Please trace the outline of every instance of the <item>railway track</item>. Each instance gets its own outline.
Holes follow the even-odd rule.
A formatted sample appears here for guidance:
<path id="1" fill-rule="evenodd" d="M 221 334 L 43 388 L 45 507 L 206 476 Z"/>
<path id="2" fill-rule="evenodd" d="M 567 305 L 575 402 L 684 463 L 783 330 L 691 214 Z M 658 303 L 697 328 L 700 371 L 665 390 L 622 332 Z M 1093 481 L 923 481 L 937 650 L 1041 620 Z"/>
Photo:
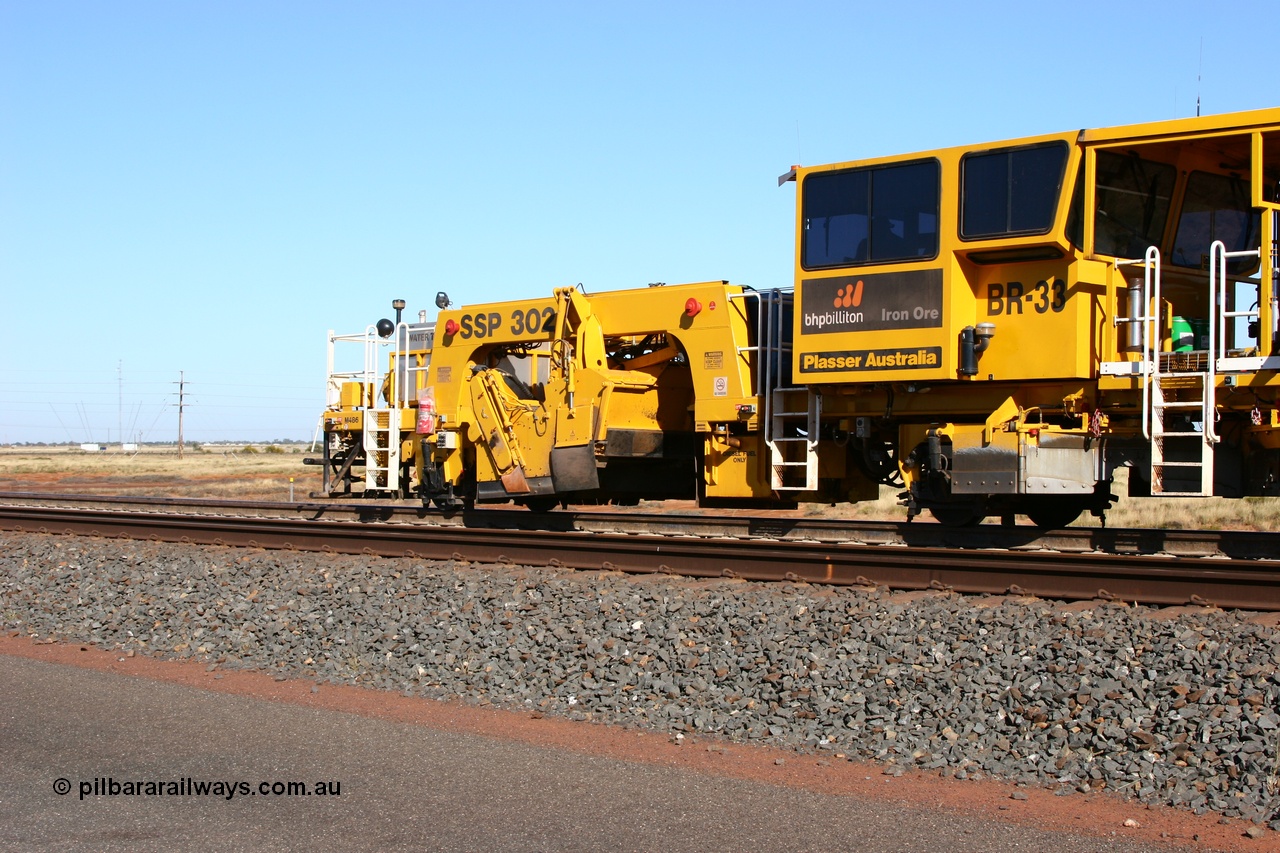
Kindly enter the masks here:
<path id="1" fill-rule="evenodd" d="M 879 586 L 901 589 L 951 589 L 963 593 L 1020 594 L 1069 599 L 1113 599 L 1154 604 L 1203 604 L 1255 610 L 1280 610 L 1280 535 L 1269 533 L 1078 528 L 1047 532 L 993 525 L 956 530 L 937 525 L 773 517 L 745 518 L 598 512 L 531 513 L 526 510 L 482 510 L 445 514 L 410 505 L 289 503 L 96 496 L 71 496 L 0 492 L 0 529 L 91 536 L 518 565 L 551 565 L 581 569 Z"/>

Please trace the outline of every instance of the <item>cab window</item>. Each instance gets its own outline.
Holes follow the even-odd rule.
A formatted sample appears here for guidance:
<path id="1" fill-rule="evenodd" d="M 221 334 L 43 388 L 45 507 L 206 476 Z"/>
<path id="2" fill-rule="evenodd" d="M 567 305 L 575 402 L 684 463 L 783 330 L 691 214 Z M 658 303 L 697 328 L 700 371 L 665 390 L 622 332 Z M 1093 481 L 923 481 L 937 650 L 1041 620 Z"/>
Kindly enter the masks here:
<path id="1" fill-rule="evenodd" d="M 1222 175 L 1196 171 L 1189 176 L 1170 262 L 1178 266 L 1208 269 L 1210 244 L 1221 240 L 1228 252 L 1256 249 L 1260 244 L 1260 216 L 1252 209 L 1249 185 L 1241 179 Z M 1257 259 L 1244 258 L 1228 261 L 1228 270 L 1234 274 L 1241 274 L 1257 265 Z"/>
<path id="2" fill-rule="evenodd" d="M 1176 178 L 1176 169 L 1171 165 L 1143 159 L 1134 154 L 1101 151 L 1097 153 L 1096 176 L 1095 252 L 1122 258 L 1141 258 L 1149 246 L 1159 246 L 1169 214 L 1169 209 Z"/>
<path id="3" fill-rule="evenodd" d="M 804 180 L 802 196 L 802 226 L 801 263 L 803 268 L 812 269 L 933 258 L 938 253 L 939 163 L 932 160 L 907 164 L 809 174 Z"/>
<path id="4" fill-rule="evenodd" d="M 1047 233 L 1053 224 L 1061 191 L 1068 150 L 1064 142 L 966 155 L 961 162 L 962 206 L 960 236 L 966 240 Z"/>

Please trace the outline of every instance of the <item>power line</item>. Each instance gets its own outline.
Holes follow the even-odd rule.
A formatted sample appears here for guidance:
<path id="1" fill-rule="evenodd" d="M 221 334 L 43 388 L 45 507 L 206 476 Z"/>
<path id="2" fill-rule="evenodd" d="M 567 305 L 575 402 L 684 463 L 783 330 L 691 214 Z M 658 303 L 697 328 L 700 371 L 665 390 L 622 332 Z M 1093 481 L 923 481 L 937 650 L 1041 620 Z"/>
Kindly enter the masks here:
<path id="1" fill-rule="evenodd" d="M 59 423 L 67 434 L 69 440 L 73 440 L 73 437 L 69 429 L 66 428 L 57 412 L 53 407 L 53 403 L 49 403 L 50 407 L 53 412 Z"/>

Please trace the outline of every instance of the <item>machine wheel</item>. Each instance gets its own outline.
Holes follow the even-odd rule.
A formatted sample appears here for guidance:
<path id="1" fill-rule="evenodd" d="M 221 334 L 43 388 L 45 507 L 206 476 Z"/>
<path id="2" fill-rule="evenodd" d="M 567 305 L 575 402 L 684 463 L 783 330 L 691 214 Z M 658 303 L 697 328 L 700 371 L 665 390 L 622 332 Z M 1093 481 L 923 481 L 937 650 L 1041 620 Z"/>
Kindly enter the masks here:
<path id="1" fill-rule="evenodd" d="M 1027 517 L 1036 527 L 1048 529 L 1064 528 L 1077 519 L 1085 507 L 1076 504 L 1048 504 L 1024 510 Z"/>
<path id="2" fill-rule="evenodd" d="M 520 502 L 533 512 L 546 513 L 553 511 L 558 506 L 560 502 L 559 498 L 552 496 L 536 496 L 524 499 Z"/>
<path id="3" fill-rule="evenodd" d="M 940 524 L 950 527 L 965 527 L 974 526 L 982 522 L 987 517 L 981 509 L 971 504 L 956 504 L 952 505 L 937 505 L 929 507 L 929 511 Z"/>

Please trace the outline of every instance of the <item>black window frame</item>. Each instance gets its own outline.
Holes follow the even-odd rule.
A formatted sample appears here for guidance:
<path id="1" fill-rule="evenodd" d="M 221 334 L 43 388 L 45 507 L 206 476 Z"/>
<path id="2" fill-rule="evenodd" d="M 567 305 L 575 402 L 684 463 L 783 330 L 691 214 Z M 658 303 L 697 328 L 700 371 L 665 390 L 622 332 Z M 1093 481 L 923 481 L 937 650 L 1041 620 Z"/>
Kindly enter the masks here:
<path id="1" fill-rule="evenodd" d="M 805 270 L 815 270 L 924 262 L 938 259 L 941 249 L 941 226 L 942 169 L 940 159 L 931 157 L 905 161 L 809 173 L 803 180 L 801 195 L 801 236 L 798 254 L 801 268 Z M 863 241 L 867 246 L 867 255 L 863 260 L 847 256 L 840 260 L 823 263 L 810 263 L 808 257 L 808 237 L 810 220 L 818 217 L 809 217 L 809 204 L 812 190 L 809 181 L 863 177 L 867 179 L 865 214 L 867 222 Z M 916 231 L 915 249 L 924 249 L 924 254 L 880 254 L 875 251 L 876 238 L 873 228 L 876 217 L 885 218 L 892 214 L 876 212 L 875 175 L 891 171 L 917 168 L 922 166 L 932 166 L 932 210 L 911 210 L 907 215 L 931 215 L 933 219 L 933 232 L 921 230 Z M 894 235 L 897 239 L 904 240 L 906 235 Z M 921 238 L 931 237 L 931 242 Z"/>
<path id="2" fill-rule="evenodd" d="M 962 156 L 959 168 L 959 201 L 957 235 L 962 242 L 977 242 L 1048 234 L 1052 232 L 1061 208 L 1065 178 L 1070 160 L 1070 146 L 1062 139 L 1047 142 L 970 152 Z M 1046 223 L 1041 227 L 1015 229 L 1010 227 L 1005 229 L 971 234 L 966 233 L 967 204 L 970 195 L 967 191 L 967 164 L 972 160 L 1000 156 L 1007 158 L 1005 170 L 1005 202 L 1004 217 L 1007 224 L 1011 222 L 1015 208 L 1013 193 L 1015 186 L 1012 174 L 1014 167 L 1014 156 L 1020 152 L 1041 151 L 1057 148 L 1062 155 L 1052 195 L 1052 204 Z"/>

